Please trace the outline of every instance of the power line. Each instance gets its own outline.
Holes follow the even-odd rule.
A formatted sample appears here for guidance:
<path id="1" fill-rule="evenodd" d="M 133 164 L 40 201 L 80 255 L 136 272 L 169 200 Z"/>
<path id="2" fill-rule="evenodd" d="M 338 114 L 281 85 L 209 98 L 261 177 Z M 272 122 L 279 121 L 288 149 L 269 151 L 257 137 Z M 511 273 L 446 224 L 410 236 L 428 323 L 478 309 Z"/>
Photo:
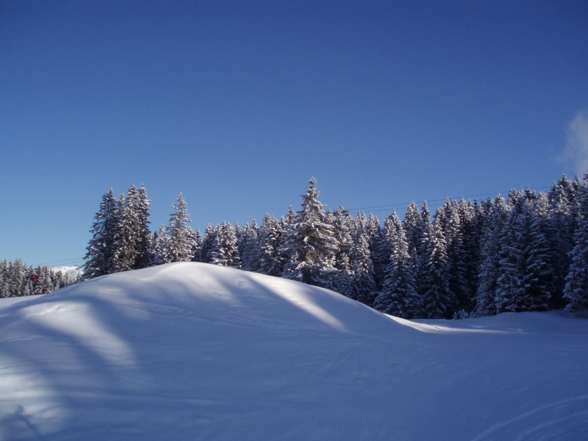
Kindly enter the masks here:
<path id="1" fill-rule="evenodd" d="M 83 258 L 68 258 L 70 259 L 66 259 L 48 262 L 31 265 L 35 267 L 40 266 L 75 266 L 73 265 L 78 266 L 82 264 L 84 260 Z"/>
<path id="2" fill-rule="evenodd" d="M 508 190 L 504 192 L 477 194 L 464 196 L 460 196 L 459 198 L 446 197 L 446 198 L 439 199 L 415 201 L 382 205 L 361 207 L 355 208 L 350 208 L 346 210 L 350 211 L 355 212 L 366 210 L 370 210 L 371 212 L 375 212 L 391 210 L 398 208 L 406 208 L 413 202 L 419 204 L 426 202 L 435 205 L 435 203 L 443 203 L 449 199 L 455 200 L 460 199 L 468 199 L 475 198 L 492 196 L 496 196 L 499 194 L 508 194 Z M 552 187 L 548 186 L 546 187 L 537 187 L 538 190 L 550 189 Z"/>

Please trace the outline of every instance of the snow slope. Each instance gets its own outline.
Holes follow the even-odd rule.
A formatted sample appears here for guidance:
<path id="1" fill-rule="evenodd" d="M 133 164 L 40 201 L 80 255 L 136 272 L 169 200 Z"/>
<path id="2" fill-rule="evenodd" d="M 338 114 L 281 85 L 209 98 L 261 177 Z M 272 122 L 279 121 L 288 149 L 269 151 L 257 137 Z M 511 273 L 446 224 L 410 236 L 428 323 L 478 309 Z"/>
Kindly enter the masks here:
<path id="1" fill-rule="evenodd" d="M 0 440 L 229 440 L 293 440 L 297 441 L 386 440 L 453 441 L 526 440 L 588 440 L 588 320 L 560 312 L 511 314 L 459 321 L 409 321 L 386 316 L 335 293 L 286 280 L 206 264 L 178 263 L 93 279 L 44 296 L 13 303 L 0 301 Z"/>

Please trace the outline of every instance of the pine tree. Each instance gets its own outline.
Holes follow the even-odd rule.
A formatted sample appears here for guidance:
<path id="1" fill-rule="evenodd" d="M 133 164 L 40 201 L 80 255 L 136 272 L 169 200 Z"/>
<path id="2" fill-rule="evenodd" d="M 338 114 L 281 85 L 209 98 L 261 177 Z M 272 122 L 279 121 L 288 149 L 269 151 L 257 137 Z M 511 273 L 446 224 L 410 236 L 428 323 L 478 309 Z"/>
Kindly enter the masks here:
<path id="1" fill-rule="evenodd" d="M 416 284 L 414 273 L 414 267 L 409 249 L 409 245 L 403 227 L 399 218 L 394 212 L 388 219 L 388 240 L 390 244 L 391 253 L 383 286 L 374 303 L 374 307 L 379 310 L 388 314 L 406 318 L 414 318 L 422 309 L 421 300 L 415 288 Z"/>
<path id="2" fill-rule="evenodd" d="M 353 246 L 350 251 L 349 258 L 350 265 L 353 284 L 353 298 L 371 307 L 377 295 L 377 287 L 375 279 L 375 272 L 372 257 L 372 252 L 376 238 L 380 235 L 379 224 L 374 216 L 367 219 L 359 213 L 356 219 L 355 226 L 352 231 L 353 237 Z"/>
<path id="3" fill-rule="evenodd" d="M 138 189 L 132 184 L 125 196 L 121 196 L 119 204 L 120 210 L 115 237 L 113 261 L 111 271 L 116 272 L 138 269 L 147 267 L 150 260 L 149 252 L 152 238 L 149 228 L 149 202 L 144 186 Z"/>
<path id="4" fill-rule="evenodd" d="M 153 239 L 151 243 L 150 258 L 150 265 L 154 266 L 160 265 L 171 262 L 169 254 L 168 256 L 169 244 L 169 236 L 165 226 L 161 225 L 158 231 L 154 234 Z"/>
<path id="5" fill-rule="evenodd" d="M 284 263 L 284 257 L 279 252 L 279 247 L 284 231 L 283 222 L 279 221 L 271 215 L 265 214 L 259 234 L 261 247 L 259 272 L 267 275 L 278 276 L 282 274 Z"/>
<path id="6" fill-rule="evenodd" d="M 569 302 L 565 308 L 570 311 L 575 311 L 588 309 L 588 206 L 588 175 L 584 175 L 584 185 L 578 189 L 579 197 L 578 195 L 579 204 L 575 211 L 575 219 L 576 225 L 573 238 L 574 240 L 574 245 L 570 253 L 570 259 L 571 261 L 568 273 L 565 280 L 564 298 Z"/>
<path id="7" fill-rule="evenodd" d="M 214 250 L 218 228 L 212 225 L 213 224 L 208 224 L 202 241 L 201 252 L 201 261 L 205 263 L 211 263 L 213 259 L 212 253 Z"/>
<path id="8" fill-rule="evenodd" d="M 497 280 L 500 274 L 499 261 L 500 239 L 508 214 L 511 209 L 507 202 L 501 194 L 494 200 L 490 200 L 485 203 L 485 213 L 480 242 L 480 265 L 478 273 L 478 286 L 475 299 L 475 315 L 482 316 L 496 314 L 497 310 L 495 301 L 495 297 L 497 286 Z"/>
<path id="9" fill-rule="evenodd" d="M 167 254 L 170 262 L 190 261 L 193 256 L 193 245 L 194 233 L 189 224 L 191 221 L 189 216 L 187 204 L 182 193 L 177 196 L 176 202 L 172 207 L 175 211 L 171 214 L 167 231 L 169 238 Z"/>
<path id="10" fill-rule="evenodd" d="M 335 254 L 335 272 L 332 277 L 331 282 L 331 289 L 347 297 L 354 298 L 353 275 L 350 260 L 350 256 L 354 245 L 353 241 L 352 232 L 354 222 L 348 211 L 341 207 L 335 212 L 327 211 L 327 220 L 332 227 L 334 236 L 337 241 L 337 251 Z"/>
<path id="11" fill-rule="evenodd" d="M 421 286 L 422 291 L 421 298 L 423 308 L 422 313 L 424 318 L 451 318 L 454 312 L 455 299 L 453 294 L 450 290 L 450 266 L 447 251 L 447 242 L 440 224 L 436 222 L 434 223 L 428 222 L 424 234 L 424 242 L 425 246 L 424 263 L 420 276 L 422 277 Z"/>
<path id="12" fill-rule="evenodd" d="M 337 242 L 333 235 L 333 228 L 327 221 L 324 206 L 318 199 L 319 192 L 316 187 L 316 178 L 311 178 L 306 194 L 302 196 L 303 200 L 301 211 L 297 212 L 293 222 L 285 235 L 285 239 L 282 246 L 284 253 L 290 257 L 284 268 L 283 277 L 301 281 L 308 284 L 329 287 L 329 278 L 334 272 L 334 261 L 337 248 Z"/>
<path id="13" fill-rule="evenodd" d="M 564 174 L 561 179 L 553 185 L 548 195 L 549 203 L 549 212 L 547 225 L 548 233 L 553 260 L 552 264 L 554 268 L 555 275 L 554 286 L 554 300 L 552 307 L 556 309 L 562 308 L 566 305 L 563 296 L 564 289 L 566 283 L 565 278 L 569 271 L 571 260 L 571 251 L 574 245 L 574 229 L 576 225 L 574 215 L 576 197 L 573 183 Z"/>
<path id="14" fill-rule="evenodd" d="M 95 221 L 91 231 L 92 237 L 87 248 L 87 253 L 85 257 L 84 273 L 83 278 L 88 279 L 111 273 L 113 270 L 113 261 L 115 253 L 115 244 L 119 222 L 120 210 L 120 203 L 114 196 L 113 190 L 111 189 L 103 196 L 100 209 L 95 216 Z"/>
<path id="15" fill-rule="evenodd" d="M 238 251 L 238 244 L 235 229 L 228 222 L 223 221 L 217 231 L 213 248 L 211 255 L 212 259 L 211 263 L 221 266 L 240 268 L 241 266 L 241 262 Z"/>
<path id="16" fill-rule="evenodd" d="M 551 259 L 548 243 L 540 227 L 540 219 L 535 210 L 537 202 L 537 196 L 525 191 L 517 194 L 511 193 L 513 207 L 499 238 L 500 245 L 499 254 L 499 275 L 497 282 L 495 301 L 497 312 L 514 311 L 546 310 L 550 302 L 553 290 L 553 270 L 550 264 Z"/>
<path id="17" fill-rule="evenodd" d="M 260 229 L 255 220 L 254 220 L 251 225 L 246 224 L 240 233 L 238 239 L 238 254 L 241 260 L 241 269 L 248 271 L 256 272 L 259 270 L 261 262 L 261 252 L 262 254 L 260 239 L 259 235 Z"/>

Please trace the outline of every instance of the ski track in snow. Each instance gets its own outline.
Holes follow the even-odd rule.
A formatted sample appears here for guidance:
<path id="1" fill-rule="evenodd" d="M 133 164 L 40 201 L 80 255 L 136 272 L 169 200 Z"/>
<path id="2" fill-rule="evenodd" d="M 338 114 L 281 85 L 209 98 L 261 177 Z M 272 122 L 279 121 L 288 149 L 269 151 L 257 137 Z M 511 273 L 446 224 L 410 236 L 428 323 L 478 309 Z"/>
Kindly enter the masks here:
<path id="1" fill-rule="evenodd" d="M 292 281 L 203 264 L 179 263 L 94 279 L 46 296 L 20 300 L 0 301 L 0 441 L 59 440 L 281 440 L 525 441 L 586 440 L 588 435 L 587 321 L 562 312 L 510 314 L 458 321 L 430 320 L 411 321 L 383 315 L 335 293 Z"/>

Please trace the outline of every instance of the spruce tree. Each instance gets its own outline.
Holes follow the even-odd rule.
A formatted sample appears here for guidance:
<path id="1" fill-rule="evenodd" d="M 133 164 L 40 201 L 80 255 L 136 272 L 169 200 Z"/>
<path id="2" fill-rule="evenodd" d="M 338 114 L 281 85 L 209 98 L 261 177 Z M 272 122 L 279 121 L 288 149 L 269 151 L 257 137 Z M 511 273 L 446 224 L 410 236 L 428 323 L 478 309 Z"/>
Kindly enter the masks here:
<path id="1" fill-rule="evenodd" d="M 246 224 L 238 236 L 238 254 L 241 260 L 241 267 L 243 270 L 255 272 L 259 270 L 261 262 L 261 246 L 259 234 L 260 228 L 255 220 L 250 224 L 252 225 Z"/>
<path id="2" fill-rule="evenodd" d="M 143 268 L 148 266 L 150 259 L 149 252 L 152 238 L 149 228 L 149 201 L 144 187 L 138 189 L 132 184 L 126 195 L 121 197 L 119 202 L 120 212 L 118 218 L 118 224 L 116 229 L 113 261 L 111 271 L 116 272 L 125 271 Z"/>
<path id="3" fill-rule="evenodd" d="M 169 237 L 167 254 L 170 262 L 189 261 L 193 258 L 193 247 L 194 233 L 188 224 L 192 221 L 189 216 L 187 204 L 182 193 L 177 196 L 176 202 L 172 207 L 175 211 L 171 214 L 167 231 Z"/>
<path id="4" fill-rule="evenodd" d="M 570 264 L 569 271 L 565 280 L 564 298 L 569 302 L 565 308 L 570 311 L 575 311 L 588 309 L 588 206 L 588 175 L 584 175 L 584 185 L 578 188 L 579 195 L 578 199 L 579 203 L 575 211 L 575 219 L 576 225 L 573 238 L 574 240 L 574 245 L 570 253 Z"/>
<path id="5" fill-rule="evenodd" d="M 104 275 L 113 272 L 113 263 L 115 252 L 115 245 L 119 223 L 120 209 L 120 203 L 115 197 L 112 188 L 103 196 L 99 211 L 95 216 L 95 221 L 91 230 L 92 236 L 89 242 L 85 258 L 84 273 L 83 278 L 88 279 Z"/>
<path id="6" fill-rule="evenodd" d="M 477 316 L 491 315 L 496 313 L 495 301 L 496 281 L 498 277 L 499 265 L 498 250 L 499 252 L 499 235 L 503 227 L 507 213 L 509 209 L 506 201 L 502 195 L 498 195 L 497 199 L 484 201 L 482 204 L 484 216 L 480 241 L 480 255 L 478 275 L 478 286 L 476 291 L 474 313 Z"/>
<path id="7" fill-rule="evenodd" d="M 218 229 L 215 238 L 215 242 L 211 253 L 212 259 L 211 263 L 221 266 L 240 268 L 241 266 L 241 262 L 238 251 L 238 243 L 235 228 L 229 223 L 224 220 Z"/>
<path id="8" fill-rule="evenodd" d="M 419 315 L 425 318 L 451 318 L 454 312 L 455 299 L 453 294 L 450 290 L 450 265 L 447 252 L 447 242 L 440 224 L 436 222 L 428 222 L 425 229 L 424 236 L 425 253 L 422 257 L 424 264 L 420 273 L 421 281 L 420 285 L 421 293 L 422 311 Z"/>
<path id="9" fill-rule="evenodd" d="M 332 227 L 327 221 L 324 206 L 318 199 L 319 194 L 316 184 L 316 178 L 311 178 L 306 194 L 302 196 L 303 200 L 301 210 L 297 212 L 289 229 L 286 233 L 284 242 L 282 246 L 284 253 L 290 257 L 284 267 L 283 277 L 301 281 L 308 284 L 329 287 L 329 278 L 334 274 L 334 262 L 337 249 L 337 244 Z"/>
<path id="10" fill-rule="evenodd" d="M 404 229 L 399 218 L 395 212 L 388 219 L 387 233 L 391 252 L 382 289 L 378 295 L 374 303 L 375 308 L 385 313 L 405 318 L 414 318 L 422 309 L 421 300 L 415 288 L 416 284 L 414 273 L 414 267 Z"/>

